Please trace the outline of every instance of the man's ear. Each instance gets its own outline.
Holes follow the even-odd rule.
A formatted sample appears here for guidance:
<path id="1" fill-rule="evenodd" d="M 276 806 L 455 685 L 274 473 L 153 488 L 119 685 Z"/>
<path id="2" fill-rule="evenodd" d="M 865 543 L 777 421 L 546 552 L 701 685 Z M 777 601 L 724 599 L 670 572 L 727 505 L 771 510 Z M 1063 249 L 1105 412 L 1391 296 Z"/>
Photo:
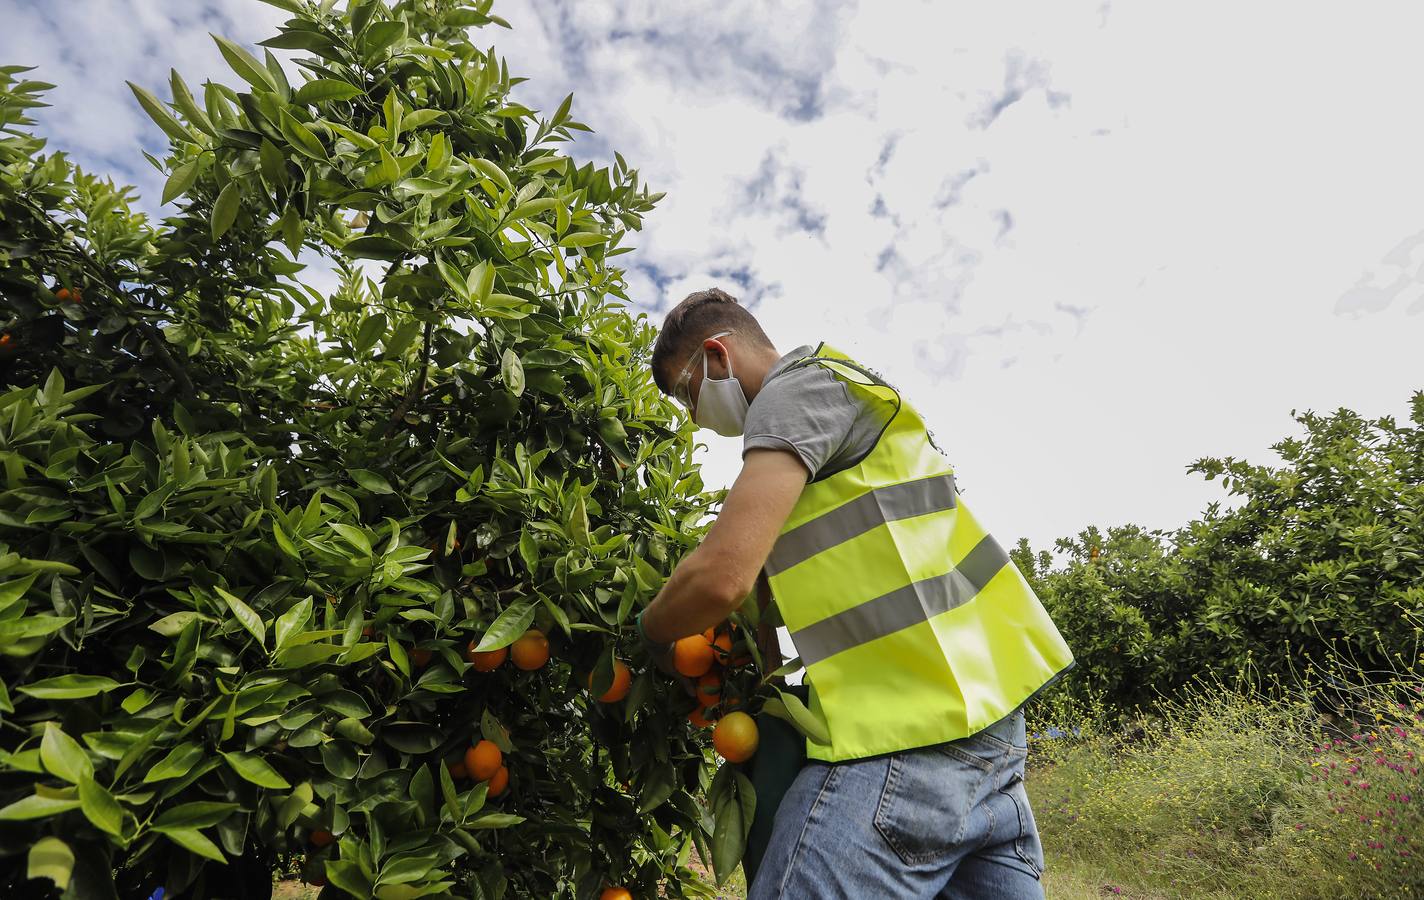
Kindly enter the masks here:
<path id="1" fill-rule="evenodd" d="M 727 348 L 720 339 L 709 338 L 703 341 L 703 348 L 707 353 L 708 375 L 715 379 L 727 378 L 729 366 L 728 352 Z M 700 364 L 696 367 L 700 370 Z"/>

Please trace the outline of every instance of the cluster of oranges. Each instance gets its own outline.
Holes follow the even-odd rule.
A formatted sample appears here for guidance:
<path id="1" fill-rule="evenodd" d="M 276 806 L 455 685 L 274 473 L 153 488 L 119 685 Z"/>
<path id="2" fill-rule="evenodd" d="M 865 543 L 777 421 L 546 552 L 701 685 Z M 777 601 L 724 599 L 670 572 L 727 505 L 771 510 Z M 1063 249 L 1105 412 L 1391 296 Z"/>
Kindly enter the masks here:
<path id="1" fill-rule="evenodd" d="M 713 745 L 717 752 L 729 762 L 742 762 L 754 755 L 758 742 L 758 733 L 754 720 L 747 713 L 734 709 L 742 704 L 740 698 L 724 695 L 724 670 L 744 666 L 751 661 L 750 655 L 733 657 L 735 624 L 729 624 L 678 640 L 673 647 L 673 665 L 677 672 L 687 678 L 695 678 L 698 706 L 689 713 L 688 720 L 698 728 L 713 726 L 713 722 L 707 718 L 708 709 L 715 707 L 719 713 L 713 733 Z"/>
<path id="2" fill-rule="evenodd" d="M 471 779 L 481 782 L 486 782 L 488 786 L 487 797 L 497 797 L 502 795 L 508 786 L 509 778 L 508 768 L 503 764 L 503 753 L 493 741 L 482 739 L 466 750 L 463 756 L 457 757 L 446 764 L 453 779 Z"/>
<path id="3" fill-rule="evenodd" d="M 535 629 L 530 629 L 509 646 L 487 651 L 476 651 L 477 641 L 471 641 L 467 649 L 466 658 L 477 672 L 492 672 L 504 663 L 507 658 L 511 658 L 516 667 L 525 671 L 533 671 L 542 667 L 548 662 L 550 655 L 549 641 L 542 631 Z"/>

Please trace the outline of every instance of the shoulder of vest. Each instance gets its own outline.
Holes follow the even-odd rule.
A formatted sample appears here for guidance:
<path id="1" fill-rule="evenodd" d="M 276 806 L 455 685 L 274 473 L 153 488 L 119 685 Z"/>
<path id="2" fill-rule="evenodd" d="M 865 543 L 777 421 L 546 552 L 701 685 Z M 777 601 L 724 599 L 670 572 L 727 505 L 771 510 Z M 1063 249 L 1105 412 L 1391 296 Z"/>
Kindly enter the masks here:
<path id="1" fill-rule="evenodd" d="M 819 365 L 833 372 L 837 366 L 844 366 L 857 372 L 869 379 L 871 383 L 894 390 L 884 379 L 852 360 L 849 356 L 822 341 L 811 354 L 800 358 L 787 367 L 787 371 L 810 365 Z"/>

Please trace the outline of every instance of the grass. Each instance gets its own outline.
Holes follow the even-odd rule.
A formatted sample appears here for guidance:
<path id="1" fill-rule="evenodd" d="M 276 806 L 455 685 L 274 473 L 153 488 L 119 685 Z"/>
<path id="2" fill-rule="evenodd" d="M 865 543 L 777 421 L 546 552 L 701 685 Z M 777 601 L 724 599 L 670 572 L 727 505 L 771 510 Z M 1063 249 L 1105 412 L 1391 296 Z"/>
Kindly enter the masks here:
<path id="1" fill-rule="evenodd" d="M 1028 786 L 1050 870 L 1062 870 L 1063 884 L 1051 879 L 1049 896 L 1159 896 L 1177 898 L 1259 898 L 1414 897 L 1424 895 L 1424 860 L 1414 854 L 1424 835 L 1420 755 L 1424 753 L 1424 676 L 1413 674 L 1380 684 L 1346 683 L 1337 671 L 1335 696 L 1327 697 L 1316 687 L 1203 686 L 1185 699 L 1163 704 L 1153 716 L 1135 718 L 1127 729 L 1104 729 L 1090 719 L 1080 735 L 1032 742 Z M 1316 711 L 1334 705 L 1345 715 L 1331 723 Z"/>

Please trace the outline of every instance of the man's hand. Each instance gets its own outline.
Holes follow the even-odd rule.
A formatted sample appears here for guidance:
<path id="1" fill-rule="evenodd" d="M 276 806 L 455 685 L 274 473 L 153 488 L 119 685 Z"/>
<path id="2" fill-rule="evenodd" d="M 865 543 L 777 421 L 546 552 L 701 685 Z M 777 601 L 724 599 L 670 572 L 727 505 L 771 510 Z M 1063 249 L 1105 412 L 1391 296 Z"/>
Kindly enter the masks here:
<path id="1" fill-rule="evenodd" d="M 782 528 L 800 496 L 809 474 L 797 455 L 783 450 L 755 449 L 748 452 L 742 470 L 728 494 L 721 511 L 701 545 L 685 557 L 643 615 L 641 626 L 649 640 L 657 644 L 700 633 L 723 622 L 748 595 Z"/>

